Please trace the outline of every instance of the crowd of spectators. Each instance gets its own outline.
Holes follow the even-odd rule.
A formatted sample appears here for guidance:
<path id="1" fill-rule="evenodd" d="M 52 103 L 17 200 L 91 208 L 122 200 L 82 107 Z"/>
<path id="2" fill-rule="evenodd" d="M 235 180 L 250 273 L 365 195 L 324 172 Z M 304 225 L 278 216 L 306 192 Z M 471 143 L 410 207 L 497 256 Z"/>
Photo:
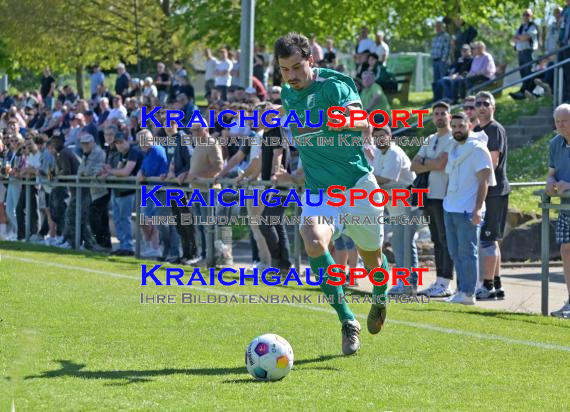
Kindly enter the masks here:
<path id="1" fill-rule="evenodd" d="M 183 125 L 188 124 L 196 109 L 196 94 L 182 62 L 176 61 L 170 70 L 160 61 L 153 76 L 133 78 L 122 63 L 116 66 L 115 86 L 109 91 L 106 76 L 96 64 L 91 69 L 88 99 L 79 97 L 69 84 L 60 88 L 48 67 L 44 71 L 37 90 L 16 95 L 0 94 L 0 176 L 6 180 L 0 186 L 0 239 L 18 241 L 26 239 L 26 221 L 30 221 L 30 240 L 64 248 L 79 247 L 100 252 L 128 256 L 134 254 L 133 225 L 132 215 L 135 205 L 134 188 L 106 188 L 112 177 L 131 177 L 133 182 L 152 185 L 160 182 L 206 190 L 204 179 L 232 178 L 237 186 L 245 181 L 301 182 L 303 173 L 289 130 L 282 127 L 263 132 L 248 119 L 244 126 L 222 127 L 219 123 L 180 129 L 174 122 L 164 128 L 141 128 L 141 107 L 161 107 L 158 116 L 164 122 L 167 108 L 184 112 Z M 390 294 L 423 294 L 436 297 L 452 296 L 450 285 L 456 267 L 460 296 L 454 295 L 455 303 L 472 303 L 477 299 L 505 298 L 500 277 L 500 251 L 498 245 L 505 223 L 509 189 L 506 176 L 507 142 L 504 128 L 493 119 L 495 100 L 489 93 L 464 96 L 473 85 L 492 79 L 496 71 L 494 60 L 482 41 L 474 41 L 478 31 L 457 18 L 454 38 L 448 34 L 443 23 L 437 22 L 431 52 L 434 74 L 432 115 L 437 131 L 412 160 L 390 140 L 391 128 L 373 130 L 380 143 L 366 151 L 379 184 L 387 188 L 409 187 L 420 174 L 429 173 L 429 195 L 423 212 L 430 217 L 430 232 L 434 243 L 437 280 L 425 290 L 417 291 L 417 277 L 412 277 L 412 286 L 395 285 Z M 248 115 L 266 102 L 280 104 L 281 80 L 278 66 L 260 46 L 255 48 L 251 86 L 245 88 L 239 81 L 239 53 L 221 47 L 215 54 L 205 49 L 205 86 L 206 108 L 217 114 L 228 108 Z M 188 208 L 173 201 L 166 207 L 146 206 L 140 209 L 145 218 L 174 216 L 178 225 L 142 224 L 142 257 L 191 265 L 203 265 L 206 254 L 206 229 L 204 225 L 180 224 L 182 215 L 205 216 L 206 208 L 196 204 Z M 380 30 L 373 41 L 363 27 L 354 51 L 354 77 L 366 111 L 391 109 L 386 93 L 398 87 L 393 75 L 386 67 L 391 52 Z M 271 225 L 250 226 L 252 268 L 275 267 L 286 272 L 291 265 L 289 241 L 285 224 Z M 196 142 L 223 137 L 258 137 L 264 133 L 283 138 L 280 145 L 251 144 L 183 145 L 182 135 L 192 135 Z M 523 13 L 523 23 L 514 36 L 520 63 L 528 61 L 537 45 L 529 9 Z M 317 67 L 348 71 L 338 60 L 332 37 L 323 48 L 313 36 L 310 45 Z M 394 226 L 391 241 L 397 266 L 404 266 L 404 253 L 409 247 L 413 266 L 417 266 L 418 255 L 414 237 L 406 239 L 401 225 Z M 232 264 L 232 226 L 219 226 L 214 240 L 217 265 Z M 356 266 L 358 257 L 353 241 L 345 235 L 330 245 L 338 261 Z M 483 214 L 487 203 L 487 216 L 459 216 L 466 199 L 474 199 L 484 182 L 485 202 L 477 208 Z M 524 84 L 515 98 L 535 96 L 534 84 L 551 91 L 548 75 Z M 266 208 L 247 202 L 248 216 L 284 216 L 284 207 Z M 466 152 L 479 154 L 469 165 L 473 172 L 468 185 L 460 185 L 466 175 L 453 169 L 468 157 Z M 66 176 L 78 176 L 96 184 L 77 190 L 62 185 Z M 421 210 L 388 208 L 388 215 L 415 217 Z M 463 114 L 452 117 L 449 103 L 464 101 Z M 176 146 L 163 147 L 154 142 L 156 135 L 176 140 Z M 79 245 L 76 241 L 76 202 L 81 202 Z M 22 178 L 32 182 L 28 206 Z M 553 27 L 547 37 L 553 47 L 552 38 L 563 35 Z M 229 208 L 217 208 L 216 215 L 237 213 Z M 482 265 L 478 267 L 479 243 L 481 239 Z M 240 120 L 227 114 L 223 121 Z M 166 203 L 163 191 L 156 196 Z M 566 15 L 559 10 L 557 22 Z M 112 232 L 118 240 L 113 248 Z"/>

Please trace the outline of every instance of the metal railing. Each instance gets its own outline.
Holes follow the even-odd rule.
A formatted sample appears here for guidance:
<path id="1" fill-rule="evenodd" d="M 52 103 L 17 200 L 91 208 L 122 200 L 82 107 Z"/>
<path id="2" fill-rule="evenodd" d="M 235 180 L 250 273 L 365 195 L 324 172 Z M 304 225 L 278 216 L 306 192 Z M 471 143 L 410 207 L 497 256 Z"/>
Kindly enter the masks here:
<path id="1" fill-rule="evenodd" d="M 548 316 L 549 279 L 550 273 L 549 269 L 550 253 L 550 210 L 566 211 L 570 213 L 570 204 L 553 204 L 551 201 L 551 196 L 547 195 L 544 190 L 540 190 L 533 193 L 536 196 L 540 196 L 541 200 L 538 206 L 542 209 L 541 228 L 541 311 L 543 315 Z M 563 199 L 570 199 L 570 193 L 566 194 L 558 194 L 556 197 Z"/>
<path id="2" fill-rule="evenodd" d="M 566 64 L 570 64 L 570 57 L 564 60 L 547 67 L 543 70 L 532 73 L 524 77 L 497 88 L 490 91 L 490 93 L 494 95 L 504 90 L 543 74 L 549 71 L 556 70 L 554 77 L 554 86 L 553 95 L 554 99 L 553 103 L 556 108 L 562 101 L 562 74 L 560 68 Z M 558 50 L 533 61 L 520 66 L 508 72 L 509 75 L 550 55 L 557 53 L 561 50 L 565 50 L 570 48 L 570 44 Z M 494 83 L 497 79 L 504 78 L 505 74 L 480 84 L 469 90 L 470 93 L 476 90 L 480 90 L 486 86 Z M 399 135 L 403 133 L 407 130 L 417 128 L 420 123 L 417 121 L 408 127 L 398 128 L 391 133 L 394 135 Z M 419 110 L 429 109 L 436 102 L 434 101 L 422 106 Z M 452 111 L 462 107 L 462 103 L 450 106 Z M 424 126 L 432 121 L 431 116 L 423 119 Z"/>
<path id="3" fill-rule="evenodd" d="M 16 179 L 12 177 L 8 179 L 0 177 L 0 183 L 8 184 L 14 182 L 19 182 L 24 186 L 25 194 L 25 240 L 29 241 L 31 234 L 31 187 L 39 184 L 54 187 L 64 187 L 75 191 L 76 200 L 75 207 L 75 217 L 74 250 L 80 250 L 81 242 L 81 222 L 82 214 L 81 189 L 86 188 L 126 189 L 135 190 L 135 257 L 140 258 L 142 238 L 140 222 L 141 208 L 141 185 L 162 186 L 159 191 L 164 191 L 168 189 L 181 189 L 186 192 L 197 190 L 186 186 L 180 186 L 175 179 L 148 179 L 142 182 L 138 182 L 135 177 L 108 177 L 104 178 L 74 176 L 60 176 L 56 179 L 50 180 L 43 178 Z M 212 268 L 215 264 L 215 251 L 214 246 L 216 225 L 205 225 L 206 245 L 204 245 L 206 252 L 206 263 Z M 197 189 L 201 192 L 207 193 L 218 183 L 227 188 L 235 187 L 235 179 L 197 179 L 195 182 L 208 187 Z M 294 220 L 295 228 L 293 242 L 295 268 L 300 271 L 300 235 L 298 222 Z M 248 184 L 244 182 L 238 187 L 246 190 L 246 194 L 250 195 L 254 194 L 252 186 L 262 186 L 269 187 L 274 186 L 273 182 L 257 180 Z M 215 207 L 206 206 L 206 219 L 210 216 L 214 216 Z M 285 184 L 279 183 L 280 187 L 299 189 L 301 185 Z M 294 202 L 294 213 L 296 217 L 299 213 L 298 205 Z M 286 195 L 290 192 L 282 188 L 279 195 Z M 222 189 L 216 189 L 216 194 Z M 170 204 L 163 206 L 170 208 Z"/>

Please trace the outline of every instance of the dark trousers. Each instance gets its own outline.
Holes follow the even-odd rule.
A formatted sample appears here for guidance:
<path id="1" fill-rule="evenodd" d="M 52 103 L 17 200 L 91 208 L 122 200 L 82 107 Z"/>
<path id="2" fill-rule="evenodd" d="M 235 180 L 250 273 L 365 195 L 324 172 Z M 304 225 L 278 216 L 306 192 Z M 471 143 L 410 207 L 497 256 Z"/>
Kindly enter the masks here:
<path id="1" fill-rule="evenodd" d="M 109 224 L 109 211 L 110 195 L 108 192 L 107 194 L 93 201 L 92 202 L 89 208 L 89 221 L 92 233 L 95 240 L 98 245 L 107 248 L 112 248 Z"/>
<path id="2" fill-rule="evenodd" d="M 523 50 L 518 52 L 518 62 L 519 66 L 520 66 L 529 62 L 532 61 L 532 50 Z M 526 91 L 532 92 L 535 86 L 534 83 L 534 78 L 532 78 L 523 82 L 520 91 L 522 94 Z M 528 65 L 530 66 L 520 69 L 519 71 L 521 78 L 523 78 L 531 74 L 532 65 Z"/>
<path id="3" fill-rule="evenodd" d="M 23 184 L 16 208 L 17 228 L 17 236 L 18 240 L 25 239 L 26 206 L 26 192 L 27 188 Z M 30 186 L 30 236 L 36 234 L 38 231 L 38 223 L 39 219 L 38 214 L 38 198 L 37 200 L 38 192 L 34 186 Z"/>
<path id="4" fill-rule="evenodd" d="M 64 231 L 66 210 L 67 206 L 66 201 L 69 195 L 66 187 L 54 187 L 50 195 L 49 204 L 50 212 L 52 219 L 56 225 L 56 236 L 62 236 Z"/>
<path id="5" fill-rule="evenodd" d="M 178 206 L 176 200 L 171 200 L 171 205 L 172 213 L 176 218 L 176 228 L 177 232 L 180 237 L 182 245 L 182 259 L 191 259 L 197 257 L 197 248 L 195 238 L 195 229 L 193 223 L 193 214 L 191 209 L 186 206 Z M 182 225 L 182 214 L 189 214 L 190 216 L 189 224 Z M 183 197 L 180 203 L 186 204 L 188 203 L 187 199 Z"/>
<path id="6" fill-rule="evenodd" d="M 437 276 L 448 279 L 453 279 L 453 262 L 449 254 L 446 238 L 446 232 L 444 220 L 443 200 L 439 199 L 428 199 L 424 199 L 425 205 L 424 210 L 424 214 L 429 217 L 429 227 L 432 241 L 434 244 L 434 251 Z"/>
<path id="7" fill-rule="evenodd" d="M 77 191 L 74 187 L 71 191 L 71 198 L 65 214 L 65 227 L 63 235 L 65 240 L 74 248 L 79 246 L 84 245 L 86 249 L 90 249 L 93 247 L 94 241 L 89 223 L 89 214 L 91 202 L 90 192 L 88 188 L 82 188 L 81 190 L 80 199 L 77 198 Z M 80 244 L 75 246 L 76 214 L 76 206 L 77 202 L 81 202 L 80 231 Z"/>
<path id="8" fill-rule="evenodd" d="M 289 269 L 291 267 L 289 242 L 285 225 L 282 223 L 274 225 L 263 224 L 259 227 L 265 239 L 272 259 L 272 266 L 280 269 L 285 268 Z M 262 213 L 262 217 L 267 217 L 276 216 L 282 219 L 285 209 L 282 205 L 274 207 L 265 207 Z M 278 199 L 281 204 L 284 200 L 283 198 L 273 197 L 272 201 Z"/>

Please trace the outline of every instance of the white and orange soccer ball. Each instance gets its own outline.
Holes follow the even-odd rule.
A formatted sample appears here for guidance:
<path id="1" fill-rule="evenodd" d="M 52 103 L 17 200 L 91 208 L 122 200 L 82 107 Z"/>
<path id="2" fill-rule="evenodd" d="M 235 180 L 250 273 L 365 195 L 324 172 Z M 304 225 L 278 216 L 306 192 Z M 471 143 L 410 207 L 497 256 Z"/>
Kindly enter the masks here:
<path id="1" fill-rule="evenodd" d="M 255 338 L 248 346 L 245 353 L 245 361 L 247 370 L 256 380 L 265 381 L 276 381 L 285 377 L 290 371 L 293 365 L 294 357 L 293 351 L 291 345 L 281 336 L 274 334 L 265 334 Z"/>

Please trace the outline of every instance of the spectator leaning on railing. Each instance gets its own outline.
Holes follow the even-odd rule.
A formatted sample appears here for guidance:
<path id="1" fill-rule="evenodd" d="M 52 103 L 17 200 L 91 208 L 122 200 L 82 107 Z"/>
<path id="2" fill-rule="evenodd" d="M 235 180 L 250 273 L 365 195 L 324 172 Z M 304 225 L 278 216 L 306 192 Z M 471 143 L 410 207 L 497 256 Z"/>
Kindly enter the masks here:
<path id="1" fill-rule="evenodd" d="M 554 117 L 558 135 L 553 138 L 550 143 L 546 192 L 550 196 L 555 196 L 562 193 L 569 193 L 570 187 L 570 104 L 562 104 L 554 111 Z M 570 319 L 570 210 L 562 211 L 562 209 L 559 213 L 556 229 L 556 240 L 560 247 L 569 300 L 558 310 L 551 313 L 551 315 L 559 318 Z M 570 204 L 570 198 L 561 199 L 561 204 Z"/>

